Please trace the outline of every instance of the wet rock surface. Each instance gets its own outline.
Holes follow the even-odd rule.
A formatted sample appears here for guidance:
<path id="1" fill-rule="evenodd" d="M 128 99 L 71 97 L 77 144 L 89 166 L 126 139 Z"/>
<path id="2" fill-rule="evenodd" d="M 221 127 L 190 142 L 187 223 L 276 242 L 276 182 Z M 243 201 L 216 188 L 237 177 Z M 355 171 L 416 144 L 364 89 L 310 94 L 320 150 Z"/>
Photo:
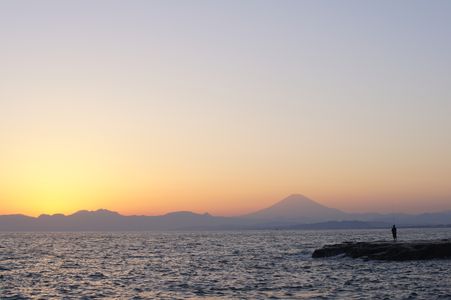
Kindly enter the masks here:
<path id="1" fill-rule="evenodd" d="M 342 255 L 354 258 L 361 258 L 379 260 L 387 260 L 398 261 L 417 260 L 440 259 L 451 259 L 451 239 L 443 239 L 441 240 L 401 241 L 394 242 L 390 241 L 360 242 L 344 242 L 339 244 L 327 245 L 314 251 L 312 255 L 313 258 L 330 257 L 340 255 Z"/>

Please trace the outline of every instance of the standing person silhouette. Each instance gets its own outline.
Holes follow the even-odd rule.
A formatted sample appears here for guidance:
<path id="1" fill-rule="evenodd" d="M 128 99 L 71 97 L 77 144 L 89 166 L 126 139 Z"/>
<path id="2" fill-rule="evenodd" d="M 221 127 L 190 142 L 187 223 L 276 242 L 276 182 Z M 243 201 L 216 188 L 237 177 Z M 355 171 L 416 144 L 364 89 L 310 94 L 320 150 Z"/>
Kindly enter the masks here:
<path id="1" fill-rule="evenodd" d="M 395 241 L 397 240 L 397 229 L 395 225 L 393 225 L 391 230 L 392 232 L 394 242 Z"/>

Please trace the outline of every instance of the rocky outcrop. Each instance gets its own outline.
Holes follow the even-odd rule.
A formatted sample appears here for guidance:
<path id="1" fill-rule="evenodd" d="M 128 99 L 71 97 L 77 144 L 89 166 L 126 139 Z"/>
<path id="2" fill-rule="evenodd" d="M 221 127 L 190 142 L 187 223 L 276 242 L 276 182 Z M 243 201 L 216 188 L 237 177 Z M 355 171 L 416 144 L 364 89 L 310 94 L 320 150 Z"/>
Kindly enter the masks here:
<path id="1" fill-rule="evenodd" d="M 312 255 L 313 258 L 329 257 L 333 256 L 342 255 L 354 258 L 359 258 L 381 260 L 403 261 L 410 260 L 444 259 L 451 259 L 451 239 L 443 239 L 441 240 L 407 241 L 401 242 L 376 241 L 374 242 L 344 242 L 340 244 L 327 245 L 322 248 L 315 250 Z"/>

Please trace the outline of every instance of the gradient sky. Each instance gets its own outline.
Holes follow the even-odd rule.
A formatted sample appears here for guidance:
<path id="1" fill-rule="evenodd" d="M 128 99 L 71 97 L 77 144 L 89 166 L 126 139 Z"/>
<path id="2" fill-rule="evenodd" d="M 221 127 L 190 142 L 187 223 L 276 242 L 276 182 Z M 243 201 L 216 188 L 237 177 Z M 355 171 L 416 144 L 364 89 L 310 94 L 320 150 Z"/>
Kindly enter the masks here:
<path id="1" fill-rule="evenodd" d="M 154 215 L 176 210 L 187 210 L 224 215 L 235 215 L 265 207 L 292 193 L 302 193 L 326 205 L 350 211 L 413 212 L 451 209 L 451 1 L 145 1 L 35 1 L 7 0 L 0 2 L 0 214 L 23 213 L 28 215 L 105 208 L 128 214 Z"/>

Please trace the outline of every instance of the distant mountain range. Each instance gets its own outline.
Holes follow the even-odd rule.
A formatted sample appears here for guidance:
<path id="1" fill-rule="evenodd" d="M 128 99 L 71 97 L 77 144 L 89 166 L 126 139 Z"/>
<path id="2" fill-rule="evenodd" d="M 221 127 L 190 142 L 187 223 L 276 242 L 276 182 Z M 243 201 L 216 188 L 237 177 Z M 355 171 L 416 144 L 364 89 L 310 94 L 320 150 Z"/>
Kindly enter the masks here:
<path id="1" fill-rule="evenodd" d="M 0 231 L 135 231 L 160 230 L 238 230 L 261 229 L 336 229 L 385 228 L 394 223 L 401 226 L 436 226 L 440 225 L 451 226 L 451 211 L 413 215 L 405 214 L 350 213 L 324 206 L 302 195 L 292 195 L 269 207 L 253 213 L 237 217 L 227 217 L 213 216 L 209 214 L 198 214 L 190 212 L 175 212 L 159 216 L 123 216 L 118 213 L 102 209 L 95 211 L 80 211 L 67 216 L 61 214 L 49 215 L 42 215 L 36 218 L 23 215 L 6 215 L 0 216 Z"/>

